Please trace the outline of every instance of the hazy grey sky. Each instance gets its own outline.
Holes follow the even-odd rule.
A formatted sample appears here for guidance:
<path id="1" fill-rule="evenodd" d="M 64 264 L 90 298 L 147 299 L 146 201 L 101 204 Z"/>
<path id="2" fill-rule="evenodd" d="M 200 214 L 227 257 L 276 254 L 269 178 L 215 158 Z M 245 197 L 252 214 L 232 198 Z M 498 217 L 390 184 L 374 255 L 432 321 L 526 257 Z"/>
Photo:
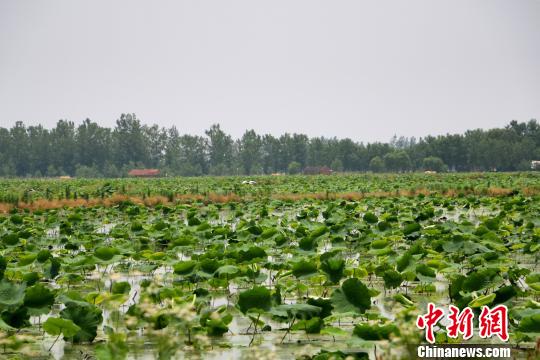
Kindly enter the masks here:
<path id="1" fill-rule="evenodd" d="M 238 138 L 247 127 L 266 133 L 302 132 L 311 135 L 346 137 L 364 141 L 387 140 L 394 134 L 409 136 L 461 132 L 469 128 L 502 126 L 514 118 L 521 121 L 540 117 L 540 0 L 393 0 L 324 0 L 234 0 L 150 1 L 0 0 L 0 126 L 10 126 L 17 120 L 52 127 L 59 118 L 79 122 L 88 117 L 102 125 L 113 126 L 121 112 L 135 112 L 143 122 L 167 126 L 176 125 L 182 133 L 202 134 L 212 123 L 219 122 L 225 130 Z"/>

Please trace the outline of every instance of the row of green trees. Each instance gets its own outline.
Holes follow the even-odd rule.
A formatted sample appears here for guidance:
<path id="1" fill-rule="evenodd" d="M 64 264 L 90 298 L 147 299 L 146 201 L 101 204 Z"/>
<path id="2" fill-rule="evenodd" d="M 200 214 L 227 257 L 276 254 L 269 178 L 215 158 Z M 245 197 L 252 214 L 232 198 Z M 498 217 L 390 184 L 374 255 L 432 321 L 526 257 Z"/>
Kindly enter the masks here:
<path id="1" fill-rule="evenodd" d="M 114 177 L 125 176 L 129 170 L 135 167 L 159 168 L 169 175 L 194 176 L 203 175 L 266 174 L 276 172 L 300 172 L 305 166 L 327 166 L 337 171 L 390 171 L 395 172 L 421 170 L 451 171 L 480 171 L 496 169 L 500 171 L 528 170 L 532 159 L 540 159 L 540 127 L 535 119 L 524 123 L 512 121 L 506 127 L 487 130 L 470 130 L 463 134 L 433 136 L 417 139 L 413 138 L 395 137 L 387 143 L 361 143 L 348 139 L 327 138 L 321 137 L 311 138 L 302 134 L 285 134 L 278 137 L 258 134 L 253 130 L 246 131 L 240 139 L 234 139 L 217 125 L 210 127 L 203 136 L 181 134 L 176 127 L 168 128 L 143 125 L 134 114 L 122 114 L 113 129 L 102 127 L 88 119 L 77 126 L 72 121 L 60 120 L 53 129 L 47 129 L 42 126 L 26 126 L 20 121 L 9 129 L 0 127 L 0 176 L 49 176 L 68 175 L 84 177 Z"/>

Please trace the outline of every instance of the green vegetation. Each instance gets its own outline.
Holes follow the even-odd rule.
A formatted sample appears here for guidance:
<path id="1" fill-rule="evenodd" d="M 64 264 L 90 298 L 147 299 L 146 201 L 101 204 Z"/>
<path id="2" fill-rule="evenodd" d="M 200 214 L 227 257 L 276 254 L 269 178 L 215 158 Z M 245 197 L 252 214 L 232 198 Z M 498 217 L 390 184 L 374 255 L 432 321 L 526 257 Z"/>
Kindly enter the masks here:
<path id="1" fill-rule="evenodd" d="M 539 175 L 534 173 L 490 174 L 432 174 L 256 177 L 256 185 L 242 184 L 238 177 L 92 180 L 0 180 L 0 196 L 16 198 L 0 219 L 0 356 L 56 357 L 77 358 L 93 356 L 100 359 L 197 357 L 220 358 L 241 354 L 251 358 L 274 352 L 277 358 L 312 358 L 345 357 L 354 350 L 356 358 L 365 358 L 377 348 L 378 356 L 412 359 L 424 334 L 415 327 L 416 316 L 425 312 L 427 302 L 473 307 L 477 317 L 482 305 L 506 304 L 509 309 L 510 342 L 519 356 L 534 356 L 534 343 L 540 334 L 540 218 Z M 437 328 L 437 343 L 460 341 L 449 339 Z M 67 198 L 78 206 L 54 203 Z M 481 339 L 476 334 L 471 343 L 498 341 Z M 161 200 L 146 204 L 142 201 L 161 196 Z"/>
<path id="2" fill-rule="evenodd" d="M 285 134 L 278 137 L 268 134 L 261 135 L 249 129 L 238 139 L 234 139 L 218 125 L 214 125 L 205 132 L 205 136 L 181 135 L 178 129 L 144 125 L 134 114 L 122 114 L 113 129 L 102 127 L 88 119 L 77 126 L 72 121 L 60 120 L 54 129 L 46 129 L 41 126 L 26 126 L 20 121 L 9 129 L 0 127 L 0 176 L 11 177 L 52 177 L 67 175 L 84 178 L 123 177 L 133 168 L 158 168 L 166 176 L 237 175 L 258 175 L 276 173 L 300 173 L 307 167 L 328 167 L 340 172 L 390 171 L 399 172 L 424 170 L 441 171 L 525 171 L 530 169 L 532 160 L 540 160 L 540 126 L 536 120 L 520 123 L 512 120 L 506 127 L 487 130 L 470 130 L 462 134 L 451 134 L 419 138 L 393 138 L 387 143 L 378 142 L 365 144 L 346 139 L 323 137 L 310 138 L 302 134 Z M 361 139 L 361 135 L 355 134 L 352 138 Z"/>

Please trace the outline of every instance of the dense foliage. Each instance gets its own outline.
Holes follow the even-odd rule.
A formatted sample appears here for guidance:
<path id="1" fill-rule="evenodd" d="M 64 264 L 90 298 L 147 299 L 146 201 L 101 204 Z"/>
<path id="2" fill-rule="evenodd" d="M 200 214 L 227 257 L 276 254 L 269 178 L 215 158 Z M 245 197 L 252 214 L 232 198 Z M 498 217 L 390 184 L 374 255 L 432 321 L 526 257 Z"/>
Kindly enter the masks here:
<path id="1" fill-rule="evenodd" d="M 390 193 L 353 200 L 340 198 L 278 199 L 256 190 L 259 184 L 248 187 L 252 198 L 243 202 L 173 201 L 150 206 L 126 200 L 112 206 L 66 207 L 32 211 L 15 207 L 0 217 L 0 324 L 1 356 L 46 357 L 50 351 L 57 358 L 123 359 L 127 358 L 226 358 L 244 356 L 250 358 L 327 359 L 329 350 L 339 360 L 356 350 L 355 358 L 368 358 L 368 352 L 385 358 L 412 359 L 424 334 L 415 327 L 416 316 L 425 313 L 427 302 L 472 307 L 477 317 L 482 305 L 508 305 L 510 340 L 516 356 L 534 356 L 534 342 L 540 333 L 540 274 L 538 264 L 540 252 L 540 197 L 518 190 L 493 196 L 465 192 L 467 188 L 480 189 L 489 183 L 540 186 L 537 174 L 438 175 L 408 174 L 379 177 L 368 183 L 365 176 L 290 176 L 260 179 L 276 182 L 277 192 L 286 193 L 352 186 L 376 189 L 429 186 L 453 185 L 464 189 L 462 193 L 407 194 Z M 199 186 L 214 190 L 234 188 L 237 178 L 193 178 L 189 179 L 115 180 L 103 197 L 113 196 L 117 188 L 155 188 L 160 182 L 170 187 Z M 104 185 L 102 180 L 74 180 L 72 191 Z M 436 328 L 436 343 L 450 343 L 462 341 L 446 337 L 444 329 Z M 39 180 L 11 180 L 1 183 L 23 187 Z M 63 189 L 66 183 L 56 179 L 57 187 L 49 180 L 44 182 L 54 189 Z M 470 343 L 498 341 L 475 336 Z"/>
<path id="2" fill-rule="evenodd" d="M 123 114 L 118 120 L 114 129 L 105 128 L 87 119 L 77 127 L 72 121 L 60 120 L 54 129 L 46 129 L 41 126 L 26 126 L 19 121 L 10 129 L 0 127 L 0 176 L 40 176 L 75 175 L 79 177 L 121 177 L 134 167 L 158 168 L 168 175 L 195 176 L 208 174 L 213 175 L 266 174 L 278 172 L 299 173 L 306 167 L 326 166 L 338 171 L 387 171 L 394 172 L 424 169 L 437 171 L 452 170 L 460 171 L 489 170 L 509 171 L 530 169 L 530 160 L 540 159 L 540 126 L 534 119 L 524 124 L 513 120 L 507 127 L 488 130 L 472 130 L 459 134 L 420 138 L 394 138 L 388 143 L 359 143 L 349 139 L 323 138 L 310 138 L 302 134 L 285 134 L 281 136 L 261 135 L 252 130 L 246 131 L 240 139 L 235 140 L 221 129 L 219 125 L 214 125 L 205 132 L 206 136 L 183 135 L 174 127 L 168 129 L 144 125 L 132 114 Z"/>
<path id="3" fill-rule="evenodd" d="M 17 204 L 25 203 L 30 206 L 35 202 L 37 207 L 42 199 L 53 203 L 57 200 L 76 200 L 81 203 L 71 205 L 84 205 L 85 200 L 132 197 L 143 199 L 158 197 L 170 202 L 194 199 L 214 201 L 217 197 L 220 202 L 269 198 L 289 198 L 293 199 L 304 196 L 330 198 L 341 196 L 348 198 L 359 198 L 364 196 L 405 195 L 415 195 L 421 193 L 433 193 L 454 196 L 520 193 L 528 195 L 540 193 L 540 172 L 504 173 L 456 173 L 434 174 L 415 173 L 395 174 L 340 174 L 329 176 L 256 176 L 248 179 L 256 179 L 256 185 L 246 184 L 244 178 L 236 177 L 186 177 L 143 179 L 134 178 L 114 179 L 89 179 L 81 178 L 60 180 L 39 178 L 17 179 L 0 179 L 0 203 Z"/>

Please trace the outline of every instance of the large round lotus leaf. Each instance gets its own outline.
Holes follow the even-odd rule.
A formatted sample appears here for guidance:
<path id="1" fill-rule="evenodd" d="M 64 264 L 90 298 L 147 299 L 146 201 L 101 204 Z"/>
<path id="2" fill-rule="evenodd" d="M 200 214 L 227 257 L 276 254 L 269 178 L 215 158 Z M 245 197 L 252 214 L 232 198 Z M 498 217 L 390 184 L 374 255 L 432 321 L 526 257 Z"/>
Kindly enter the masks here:
<path id="1" fill-rule="evenodd" d="M 34 254 L 30 253 L 30 254 L 21 255 L 19 259 L 18 266 L 25 266 L 31 264 L 35 261 L 36 258 L 36 254 Z"/>
<path id="2" fill-rule="evenodd" d="M 211 225 L 207 222 L 202 222 L 201 224 L 197 226 L 196 230 L 199 232 L 202 232 L 211 229 Z"/>
<path id="3" fill-rule="evenodd" d="M 306 260 L 307 259 L 302 259 L 302 260 L 295 262 L 292 267 L 292 272 L 295 277 L 300 278 L 308 276 L 313 274 L 317 272 L 317 266 L 314 261 Z"/>
<path id="4" fill-rule="evenodd" d="M 40 251 L 39 251 L 36 258 L 38 262 L 43 263 L 53 256 L 49 250 L 42 250 Z"/>
<path id="5" fill-rule="evenodd" d="M 486 219 L 483 224 L 490 230 L 497 231 L 500 225 L 500 219 L 496 218 L 492 218 L 490 219 Z"/>
<path id="6" fill-rule="evenodd" d="M 405 225 L 404 224 L 403 231 L 404 235 L 409 235 L 413 233 L 421 230 L 421 226 L 417 222 L 413 222 Z"/>
<path id="7" fill-rule="evenodd" d="M 55 296 L 53 292 L 43 285 L 38 283 L 38 284 L 26 288 L 25 292 L 24 301 L 24 305 L 32 309 L 32 315 L 36 315 L 48 313 L 52 305 L 54 304 Z"/>
<path id="8" fill-rule="evenodd" d="M 219 268 L 220 264 L 217 260 L 211 259 L 205 259 L 201 261 L 201 268 L 204 272 L 212 274 Z"/>
<path id="9" fill-rule="evenodd" d="M 517 296 L 518 293 L 514 285 L 507 285 L 509 286 L 504 286 L 498 289 L 495 293 L 496 296 L 494 300 L 494 304 L 499 304 L 507 301 L 516 296 Z"/>
<path id="10" fill-rule="evenodd" d="M 406 269 L 412 262 L 413 258 L 412 254 L 408 251 L 398 258 L 396 262 L 397 268 L 398 271 L 402 271 Z"/>
<path id="11" fill-rule="evenodd" d="M 303 237 L 299 242 L 299 246 L 302 250 L 309 251 L 314 250 L 315 247 L 317 243 L 317 239 L 316 238 L 308 237 Z"/>
<path id="12" fill-rule="evenodd" d="M 15 224 L 19 225 L 23 223 L 23 218 L 22 216 L 18 214 L 15 214 L 11 216 L 10 219 L 13 224 Z"/>
<path id="13" fill-rule="evenodd" d="M 191 273 L 194 269 L 198 263 L 197 262 L 197 261 L 192 260 L 189 260 L 185 261 L 181 261 L 177 263 L 173 266 L 174 272 L 175 274 L 182 275 L 186 275 Z"/>
<path id="14" fill-rule="evenodd" d="M 22 304 L 24 298 L 26 285 L 22 284 L 17 284 L 9 282 L 3 279 L 0 283 L 0 305 L 7 307 L 18 306 L 16 305 Z"/>
<path id="15" fill-rule="evenodd" d="M 377 228 L 381 231 L 384 231 L 390 229 L 391 227 L 390 223 L 386 221 L 381 221 L 377 224 Z"/>
<path id="16" fill-rule="evenodd" d="M 368 223 L 373 224 L 378 222 L 378 217 L 374 214 L 372 212 L 368 212 L 364 214 L 363 219 L 365 221 Z"/>
<path id="17" fill-rule="evenodd" d="M 24 306 L 20 306 L 13 310 L 8 311 L 4 311 L 1 316 L 3 322 L 9 326 L 15 328 L 19 329 L 25 327 L 30 326 L 30 314 L 28 313 L 28 309 Z"/>
<path id="18" fill-rule="evenodd" d="M 315 239 L 321 236 L 327 232 L 328 230 L 328 228 L 327 227 L 323 225 L 318 227 L 309 234 L 309 237 L 313 239 Z"/>
<path id="19" fill-rule="evenodd" d="M 394 270 L 390 269 L 385 271 L 382 276 L 385 284 L 385 287 L 389 289 L 393 289 L 399 287 L 403 281 L 404 280 L 401 274 L 398 272 Z"/>
<path id="20" fill-rule="evenodd" d="M 240 293 L 237 304 L 241 312 L 245 314 L 249 311 L 268 311 L 271 306 L 271 293 L 267 288 L 262 286 L 258 286 Z"/>
<path id="21" fill-rule="evenodd" d="M 206 329 L 208 337 L 209 336 L 221 337 L 221 336 L 229 331 L 229 329 L 227 325 L 222 319 L 218 318 L 209 318 L 203 325 Z"/>
<path id="22" fill-rule="evenodd" d="M 251 226 L 247 229 L 251 234 L 256 235 L 261 235 L 263 232 L 262 228 L 260 226 L 254 225 L 252 226 Z"/>
<path id="23" fill-rule="evenodd" d="M 97 329 L 101 324 L 103 320 L 102 315 L 102 310 L 97 307 L 97 306 L 81 302 L 68 302 L 65 309 L 60 312 L 61 318 L 70 320 L 81 329 L 78 332 L 71 336 L 66 336 L 65 339 L 74 343 L 88 342 L 92 342 L 97 335 Z"/>
<path id="24" fill-rule="evenodd" d="M 246 250 L 240 250 L 238 253 L 239 257 L 239 261 L 244 262 L 250 261 L 261 258 L 265 258 L 267 257 L 267 253 L 266 252 L 263 248 L 255 246 L 253 246 Z"/>
<path id="25" fill-rule="evenodd" d="M 418 264 L 415 269 L 416 273 L 426 277 L 429 277 L 434 278 L 436 275 L 435 271 L 430 267 L 425 264 Z"/>
<path id="26" fill-rule="evenodd" d="M 160 231 L 165 229 L 169 226 L 166 222 L 162 221 L 158 221 L 158 222 L 154 224 L 153 229 L 154 227 L 154 230 Z"/>
<path id="27" fill-rule="evenodd" d="M 230 277 L 239 273 L 241 271 L 240 270 L 237 266 L 231 265 L 226 265 L 222 266 L 216 270 L 216 275 L 217 273 L 219 277 L 220 276 L 226 275 Z"/>
<path id="28" fill-rule="evenodd" d="M 371 242 L 371 248 L 376 249 L 381 249 L 386 247 L 389 243 L 390 242 L 386 239 L 379 239 Z"/>
<path id="29" fill-rule="evenodd" d="M 476 291 L 480 290 L 490 285 L 494 277 L 497 275 L 498 271 L 492 268 L 485 269 L 471 272 L 467 275 L 466 279 L 463 280 L 463 284 L 462 289 L 469 292 Z"/>
<path id="30" fill-rule="evenodd" d="M 62 334 L 66 337 L 72 337 L 78 333 L 81 329 L 72 321 L 68 319 L 49 317 L 43 324 L 43 328 L 45 332 L 46 332 L 50 335 L 55 336 Z"/>
<path id="31" fill-rule="evenodd" d="M 325 318 L 331 315 L 331 314 L 333 307 L 332 302 L 330 299 L 318 298 L 308 298 L 307 303 L 307 304 L 319 307 L 321 308 L 321 313 L 320 311 L 319 317 L 324 319 Z"/>
<path id="32" fill-rule="evenodd" d="M 278 230 L 275 228 L 269 228 L 267 229 L 266 229 L 262 232 L 261 237 L 263 239 L 267 239 L 278 233 Z"/>
<path id="33" fill-rule="evenodd" d="M 13 246 L 19 243 L 19 238 L 18 234 L 14 233 L 7 233 L 9 234 L 5 234 L 2 238 L 2 242 L 6 245 Z"/>
<path id="34" fill-rule="evenodd" d="M 344 281 L 341 287 L 333 292 L 331 299 L 335 310 L 340 313 L 351 312 L 364 313 L 366 310 L 371 308 L 371 295 L 369 290 L 358 278 L 351 278 Z"/>
<path id="35" fill-rule="evenodd" d="M 101 260 L 106 261 L 108 261 L 112 259 L 115 255 L 119 254 L 119 250 L 115 248 L 111 247 L 97 247 L 94 252 L 94 256 L 95 256 Z"/>
<path id="36" fill-rule="evenodd" d="M 345 265 L 345 260 L 337 256 L 326 259 L 322 261 L 320 267 L 322 271 L 328 275 L 328 279 L 333 283 L 338 283 L 344 275 Z"/>
<path id="37" fill-rule="evenodd" d="M 521 319 L 518 329 L 521 331 L 525 332 L 529 332 L 540 333 L 540 313 L 538 313 L 530 316 L 526 316 Z"/>
<path id="38" fill-rule="evenodd" d="M 526 283 L 533 289 L 537 291 L 540 291 L 540 273 L 535 273 L 528 275 L 525 280 Z"/>
<path id="39" fill-rule="evenodd" d="M 60 261 L 56 258 L 51 258 L 45 263 L 44 270 L 44 274 L 46 278 L 52 279 L 56 277 L 59 273 L 61 266 L 61 265 Z"/>

